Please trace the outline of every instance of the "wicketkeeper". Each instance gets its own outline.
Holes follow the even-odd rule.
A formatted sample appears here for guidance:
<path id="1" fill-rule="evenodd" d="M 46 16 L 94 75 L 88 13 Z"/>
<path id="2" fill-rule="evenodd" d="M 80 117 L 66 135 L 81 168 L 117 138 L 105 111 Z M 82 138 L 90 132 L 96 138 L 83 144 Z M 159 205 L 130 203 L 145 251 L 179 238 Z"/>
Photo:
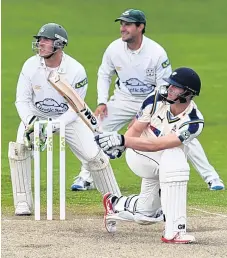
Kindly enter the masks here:
<path id="1" fill-rule="evenodd" d="M 34 124 L 38 119 L 47 120 L 48 118 L 57 119 L 65 123 L 66 127 L 66 141 L 74 154 L 85 166 L 92 174 L 95 184 L 99 191 L 103 194 L 110 191 L 120 196 L 120 191 L 115 179 L 108 157 L 98 147 L 93 138 L 93 134 L 80 118 L 74 111 L 69 109 L 68 104 L 64 98 L 54 89 L 47 79 L 51 71 L 56 71 L 64 77 L 64 78 L 79 95 L 83 100 L 86 94 L 88 85 L 87 76 L 84 67 L 77 61 L 63 52 L 64 47 L 68 45 L 68 36 L 66 30 L 60 25 L 53 23 L 48 23 L 41 27 L 37 35 L 34 36 L 33 49 L 37 54 L 28 59 L 24 64 L 18 80 L 16 99 L 16 107 L 21 120 L 18 131 L 16 142 L 9 142 L 9 156 L 15 211 L 15 215 L 31 215 L 33 206 L 31 184 L 31 158 L 32 152 Z M 40 129 L 41 150 L 45 148 L 45 138 L 46 140 L 45 128 Z M 58 133 L 59 128 L 54 127 L 53 132 Z"/>

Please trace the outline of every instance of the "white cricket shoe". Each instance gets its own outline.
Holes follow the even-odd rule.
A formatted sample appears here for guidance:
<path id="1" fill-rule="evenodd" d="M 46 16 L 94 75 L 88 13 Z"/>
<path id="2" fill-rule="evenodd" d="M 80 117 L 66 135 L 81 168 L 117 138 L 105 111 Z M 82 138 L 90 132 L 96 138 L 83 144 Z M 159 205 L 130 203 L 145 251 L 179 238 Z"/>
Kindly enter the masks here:
<path id="1" fill-rule="evenodd" d="M 187 244 L 191 243 L 196 242 L 196 240 L 194 236 L 184 233 L 177 233 L 175 237 L 172 239 L 167 239 L 163 236 L 161 239 L 162 242 L 176 244 Z"/>
<path id="2" fill-rule="evenodd" d="M 15 211 L 15 215 L 18 216 L 26 216 L 31 215 L 32 212 L 31 211 L 29 205 L 25 202 L 19 202 L 16 207 Z"/>
<path id="3" fill-rule="evenodd" d="M 211 180 L 208 184 L 209 189 L 212 190 L 224 190 L 225 186 L 224 187 L 223 181 L 218 178 Z"/>
<path id="4" fill-rule="evenodd" d="M 113 208 L 112 198 L 114 197 L 116 201 L 116 198 L 118 198 L 110 193 L 106 193 L 103 198 L 103 203 L 105 211 L 104 216 L 104 224 L 106 229 L 109 233 L 113 233 L 116 232 L 116 221 L 117 220 L 111 219 L 111 215 L 113 215 L 115 213 L 113 209 Z"/>
<path id="5" fill-rule="evenodd" d="M 71 190 L 74 191 L 83 191 L 95 189 L 95 186 L 93 182 L 91 182 L 91 183 L 85 180 L 81 177 L 77 176 L 78 177 L 75 177 L 73 184 L 71 186 Z"/>

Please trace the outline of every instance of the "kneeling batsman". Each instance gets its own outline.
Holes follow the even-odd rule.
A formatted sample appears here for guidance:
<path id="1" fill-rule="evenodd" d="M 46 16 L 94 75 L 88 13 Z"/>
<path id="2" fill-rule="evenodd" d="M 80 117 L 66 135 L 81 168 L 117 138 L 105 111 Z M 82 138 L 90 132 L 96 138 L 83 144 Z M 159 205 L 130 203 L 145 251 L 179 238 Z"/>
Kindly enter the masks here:
<path id="1" fill-rule="evenodd" d="M 120 220 L 133 221 L 142 224 L 148 224 L 160 221 L 164 218 L 165 224 L 165 229 L 161 241 L 168 243 L 190 243 L 195 241 L 195 237 L 186 233 L 186 211 L 187 183 L 189 179 L 190 168 L 187 162 L 186 156 L 188 151 L 187 144 L 201 133 L 204 122 L 203 117 L 192 99 L 200 93 L 201 84 L 200 79 L 196 72 L 189 68 L 183 67 L 175 70 L 168 79 L 164 80 L 170 84 L 145 99 L 134 123 L 123 136 L 115 132 L 99 134 L 95 138 L 97 143 L 110 158 L 119 158 L 126 149 L 126 160 L 129 167 L 134 173 L 142 178 L 141 192 L 138 196 L 134 195 L 127 197 L 123 196 L 119 198 L 111 193 L 107 193 L 104 197 L 103 201 L 105 209 L 105 223 L 107 231 L 112 232 L 116 231 L 116 220 Z"/>

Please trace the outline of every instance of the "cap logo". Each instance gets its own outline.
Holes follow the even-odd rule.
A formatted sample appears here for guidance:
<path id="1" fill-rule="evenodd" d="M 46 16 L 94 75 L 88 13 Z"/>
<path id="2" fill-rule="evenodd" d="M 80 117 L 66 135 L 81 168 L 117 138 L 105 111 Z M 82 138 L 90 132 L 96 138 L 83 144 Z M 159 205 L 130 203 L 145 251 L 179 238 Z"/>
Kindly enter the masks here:
<path id="1" fill-rule="evenodd" d="M 128 10 L 123 13 L 121 14 L 124 15 L 126 15 L 124 16 L 129 15 L 130 11 Z"/>
<path id="2" fill-rule="evenodd" d="M 177 74 L 177 72 L 173 72 L 172 74 L 173 76 Z"/>

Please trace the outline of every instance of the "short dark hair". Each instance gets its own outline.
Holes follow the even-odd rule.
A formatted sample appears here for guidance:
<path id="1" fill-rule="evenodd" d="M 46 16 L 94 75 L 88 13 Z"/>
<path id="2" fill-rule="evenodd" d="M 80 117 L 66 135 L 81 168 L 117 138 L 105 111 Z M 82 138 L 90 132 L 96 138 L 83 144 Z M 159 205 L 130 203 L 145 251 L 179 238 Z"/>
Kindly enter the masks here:
<path id="1" fill-rule="evenodd" d="M 142 34 L 146 33 L 145 32 L 145 28 L 146 24 L 138 22 L 137 22 L 134 24 L 138 27 L 141 25 L 139 24 L 144 24 L 144 29 L 143 27 Z"/>

